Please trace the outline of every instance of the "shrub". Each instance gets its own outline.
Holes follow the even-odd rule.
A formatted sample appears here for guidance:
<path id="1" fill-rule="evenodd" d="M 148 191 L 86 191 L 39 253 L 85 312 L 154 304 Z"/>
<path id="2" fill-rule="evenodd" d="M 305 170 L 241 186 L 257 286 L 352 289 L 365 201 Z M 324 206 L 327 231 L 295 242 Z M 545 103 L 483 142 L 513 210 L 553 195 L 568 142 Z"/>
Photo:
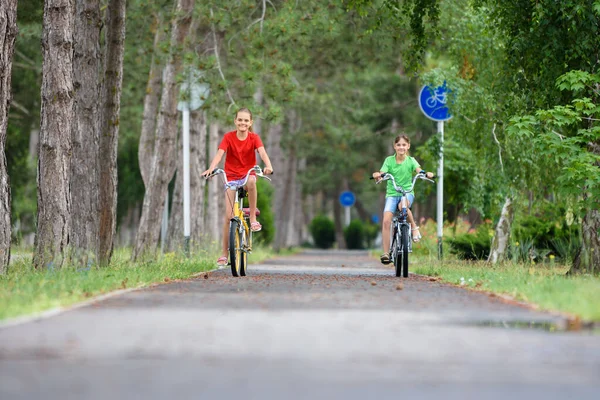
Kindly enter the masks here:
<path id="1" fill-rule="evenodd" d="M 273 242 L 275 232 L 274 217 L 272 207 L 272 201 L 274 189 L 270 183 L 263 179 L 258 178 L 257 183 L 258 196 L 257 197 L 257 207 L 260 211 L 260 215 L 258 219 L 262 226 L 260 234 L 253 235 L 253 239 L 258 243 L 267 245 Z M 245 201 L 246 206 L 248 206 L 246 197 Z"/>
<path id="2" fill-rule="evenodd" d="M 366 235 L 365 228 L 363 224 L 360 220 L 352 220 L 348 226 L 344 230 L 344 236 L 346 243 L 348 249 L 365 249 Z"/>
<path id="3" fill-rule="evenodd" d="M 312 236 L 316 247 L 326 249 L 331 247 L 335 241 L 335 231 L 334 222 L 329 218 L 323 215 L 319 215 L 314 218 L 311 222 L 309 228 L 310 232 Z"/>
<path id="4" fill-rule="evenodd" d="M 490 226 L 485 224 L 484 225 L 480 225 L 476 232 L 459 235 L 448 239 L 450 246 L 450 252 L 457 255 L 459 259 L 474 260 L 480 260 L 485 259 L 489 256 L 491 245 Z"/>

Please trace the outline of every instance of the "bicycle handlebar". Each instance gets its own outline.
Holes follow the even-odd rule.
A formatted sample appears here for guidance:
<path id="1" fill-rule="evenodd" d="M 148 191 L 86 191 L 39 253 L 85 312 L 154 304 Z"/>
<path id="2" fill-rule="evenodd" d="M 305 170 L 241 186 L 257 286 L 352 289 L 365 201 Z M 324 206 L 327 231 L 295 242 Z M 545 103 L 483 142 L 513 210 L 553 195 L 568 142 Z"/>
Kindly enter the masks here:
<path id="1" fill-rule="evenodd" d="M 250 175 L 253 171 L 256 172 L 256 175 L 263 178 L 268 180 L 271 181 L 271 178 L 267 177 L 263 172 L 260 166 L 256 165 L 250 169 L 246 175 L 242 184 L 238 185 L 234 185 L 236 186 L 234 187 L 245 186 Z M 224 175 L 225 181 L 226 183 L 227 181 L 228 183 L 226 174 L 224 170 L 219 168 L 214 170 L 213 171 L 213 172 L 207 176 L 206 175 L 206 179 L 209 179 L 217 175 L 222 174 Z"/>
<path id="2" fill-rule="evenodd" d="M 381 179 L 375 183 L 378 184 L 386 180 L 391 180 L 394 187 L 397 192 L 405 194 L 411 192 L 414 188 L 415 183 L 417 179 L 422 179 L 430 182 L 435 183 L 435 181 L 431 179 L 426 177 L 426 172 L 422 170 L 413 178 L 411 186 L 407 189 L 405 189 L 401 186 L 397 185 L 393 176 L 389 173 L 385 173 L 381 174 Z M 370 179 L 374 179 L 372 176 Z"/>

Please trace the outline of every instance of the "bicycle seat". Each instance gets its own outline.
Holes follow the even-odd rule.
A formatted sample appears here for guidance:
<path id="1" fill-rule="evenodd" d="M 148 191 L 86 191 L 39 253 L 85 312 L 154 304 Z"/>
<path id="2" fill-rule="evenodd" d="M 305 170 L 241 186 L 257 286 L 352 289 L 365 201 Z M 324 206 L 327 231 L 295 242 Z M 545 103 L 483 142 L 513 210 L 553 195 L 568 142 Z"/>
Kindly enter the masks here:
<path id="1" fill-rule="evenodd" d="M 244 207 L 246 208 L 243 208 L 244 215 L 248 217 L 250 216 L 250 209 L 248 207 Z M 256 216 L 258 216 L 260 215 L 260 211 L 257 207 L 256 209 Z"/>

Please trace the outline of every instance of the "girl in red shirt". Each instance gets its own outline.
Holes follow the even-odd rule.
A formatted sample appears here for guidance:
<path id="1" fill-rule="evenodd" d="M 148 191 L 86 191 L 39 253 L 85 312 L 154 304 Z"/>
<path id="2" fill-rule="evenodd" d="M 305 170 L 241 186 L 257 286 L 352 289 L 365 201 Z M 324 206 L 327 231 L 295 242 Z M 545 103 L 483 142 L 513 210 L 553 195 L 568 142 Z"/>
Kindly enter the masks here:
<path id="1" fill-rule="evenodd" d="M 262 171 L 266 174 L 273 174 L 271 163 L 261 140 L 257 134 L 250 131 L 253 122 L 251 111 L 247 108 L 241 108 L 236 113 L 234 121 L 236 130 L 225 134 L 216 154 L 207 170 L 203 172 L 201 176 L 208 177 L 220 162 L 224 154 L 227 153 L 224 168 L 228 182 L 244 179 L 247 173 L 256 164 L 256 150 L 266 166 Z M 224 222 L 222 256 L 216 261 L 219 266 L 227 266 L 228 242 L 229 237 L 228 232 L 229 223 L 232 213 L 235 191 L 226 189 L 225 194 L 226 211 Z M 256 176 L 252 175 L 248 179 L 246 187 L 248 194 L 251 230 L 255 232 L 261 230 L 262 226 L 256 219 L 257 190 L 256 185 Z"/>

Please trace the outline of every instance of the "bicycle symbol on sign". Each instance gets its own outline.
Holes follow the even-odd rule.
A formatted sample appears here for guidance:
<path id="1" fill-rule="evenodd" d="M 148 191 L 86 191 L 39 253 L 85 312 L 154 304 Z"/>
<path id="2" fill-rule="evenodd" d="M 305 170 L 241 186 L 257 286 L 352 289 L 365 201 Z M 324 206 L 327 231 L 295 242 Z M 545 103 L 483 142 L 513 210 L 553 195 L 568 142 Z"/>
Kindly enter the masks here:
<path id="1" fill-rule="evenodd" d="M 447 97 L 447 92 L 435 89 L 432 97 L 427 98 L 426 103 L 427 106 L 431 108 L 436 108 L 439 103 L 441 107 L 442 106 L 446 105 Z"/>

